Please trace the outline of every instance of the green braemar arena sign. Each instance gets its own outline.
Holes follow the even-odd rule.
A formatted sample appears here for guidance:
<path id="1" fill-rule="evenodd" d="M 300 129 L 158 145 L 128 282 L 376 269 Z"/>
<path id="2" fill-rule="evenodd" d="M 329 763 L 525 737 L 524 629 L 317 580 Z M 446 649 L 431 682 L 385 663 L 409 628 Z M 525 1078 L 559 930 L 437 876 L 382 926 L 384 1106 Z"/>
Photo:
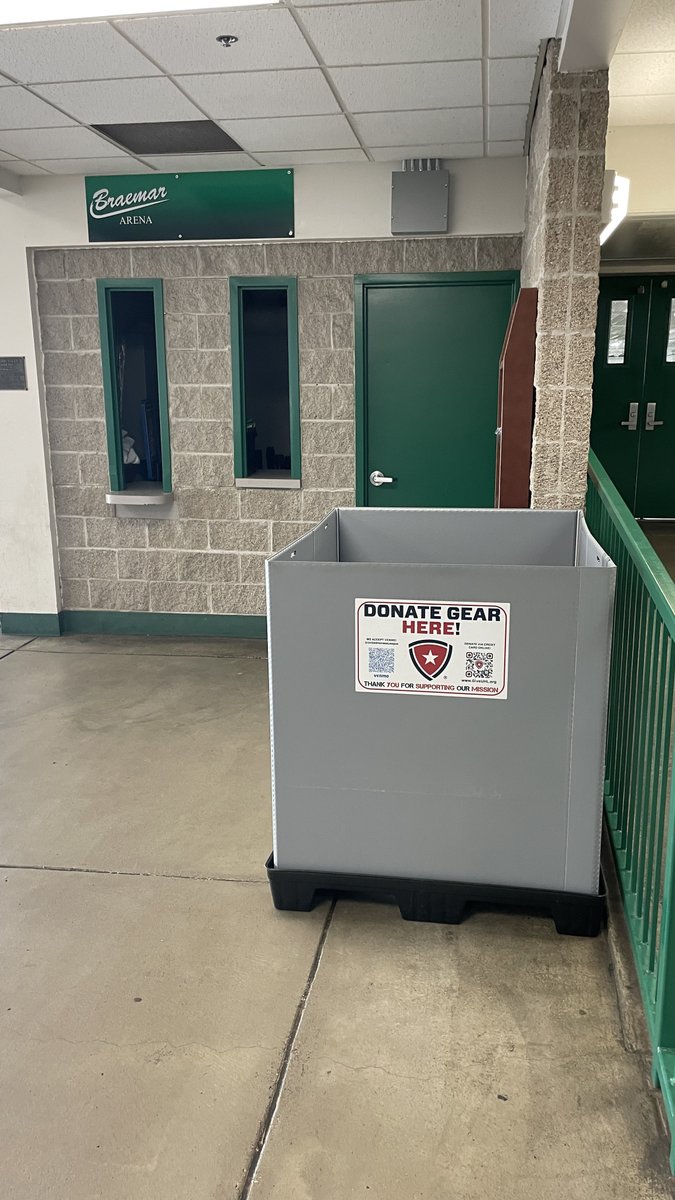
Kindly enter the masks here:
<path id="1" fill-rule="evenodd" d="M 95 242 L 204 240 L 217 239 L 292 238 L 294 234 L 294 179 L 292 169 L 89 177 L 85 179 L 89 240 Z"/>

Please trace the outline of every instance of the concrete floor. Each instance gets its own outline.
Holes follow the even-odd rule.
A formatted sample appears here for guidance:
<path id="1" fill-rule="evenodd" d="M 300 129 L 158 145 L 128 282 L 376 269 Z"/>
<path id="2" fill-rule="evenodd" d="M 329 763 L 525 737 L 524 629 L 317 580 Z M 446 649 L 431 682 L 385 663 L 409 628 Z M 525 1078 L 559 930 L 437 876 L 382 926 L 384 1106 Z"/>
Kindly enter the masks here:
<path id="1" fill-rule="evenodd" d="M 458 927 L 405 923 L 390 906 L 343 901 L 305 914 L 277 914 L 270 903 L 263 865 L 271 845 L 264 646 L 258 642 L 72 638 L 28 640 L 0 637 L 0 880 L 3 918 L 0 924 L 0 1196 L 5 1200 L 402 1200 L 657 1200 L 675 1195 L 667 1169 L 667 1145 L 646 1073 L 647 1046 L 639 1023 L 620 1014 L 608 941 L 560 938 L 547 920 L 521 915 L 477 914 Z"/>
<path id="2" fill-rule="evenodd" d="M 673 579 L 675 579 L 675 522 L 644 522 L 641 526 L 647 537 Z"/>

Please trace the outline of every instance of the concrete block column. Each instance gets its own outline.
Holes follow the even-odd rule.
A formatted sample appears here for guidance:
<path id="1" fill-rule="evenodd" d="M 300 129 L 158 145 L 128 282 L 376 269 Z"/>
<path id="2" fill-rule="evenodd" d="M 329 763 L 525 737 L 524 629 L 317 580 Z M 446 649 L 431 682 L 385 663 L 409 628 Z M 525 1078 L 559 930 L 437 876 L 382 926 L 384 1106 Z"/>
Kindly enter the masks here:
<path id="1" fill-rule="evenodd" d="M 558 41 L 549 43 L 539 89 L 529 152 L 521 284 L 539 288 L 535 374 L 536 401 L 531 474 L 532 507 L 573 508 L 584 506 L 592 401 L 592 382 L 599 272 L 601 215 L 608 105 L 608 75 L 606 71 L 563 74 L 558 71 Z"/>

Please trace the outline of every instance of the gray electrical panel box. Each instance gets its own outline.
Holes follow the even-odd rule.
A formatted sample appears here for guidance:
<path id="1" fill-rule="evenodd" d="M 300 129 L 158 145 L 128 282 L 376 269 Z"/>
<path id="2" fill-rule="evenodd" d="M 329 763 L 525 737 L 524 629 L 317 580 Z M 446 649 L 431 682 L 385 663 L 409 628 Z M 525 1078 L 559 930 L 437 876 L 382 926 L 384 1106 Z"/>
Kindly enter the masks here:
<path id="1" fill-rule="evenodd" d="M 615 569 L 590 533 L 582 512 L 514 510 L 431 510 L 342 508 L 267 563 L 275 868 L 472 882 L 597 896 L 610 635 Z"/>
<path id="2" fill-rule="evenodd" d="M 391 228 L 392 234 L 446 233 L 448 229 L 449 176 L 447 170 L 432 170 L 392 171 L 392 195 Z"/>

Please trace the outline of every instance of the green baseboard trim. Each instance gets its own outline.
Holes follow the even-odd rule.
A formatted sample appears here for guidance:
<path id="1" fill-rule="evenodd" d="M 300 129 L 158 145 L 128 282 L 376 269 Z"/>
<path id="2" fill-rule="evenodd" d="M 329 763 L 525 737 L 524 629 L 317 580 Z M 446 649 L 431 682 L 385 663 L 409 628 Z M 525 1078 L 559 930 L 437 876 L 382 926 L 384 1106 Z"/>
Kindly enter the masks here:
<path id="1" fill-rule="evenodd" d="M 60 614 L 63 633 L 123 635 L 156 635 L 180 637 L 219 637 L 264 639 L 266 635 L 266 618 L 262 616 L 152 612 L 134 612 L 94 610 L 65 610 Z"/>
<path id="2" fill-rule="evenodd" d="M 33 613 L 1 612 L 0 617 L 0 630 L 3 634 L 35 637 L 44 636 L 59 636 L 61 632 L 61 613 Z"/>

